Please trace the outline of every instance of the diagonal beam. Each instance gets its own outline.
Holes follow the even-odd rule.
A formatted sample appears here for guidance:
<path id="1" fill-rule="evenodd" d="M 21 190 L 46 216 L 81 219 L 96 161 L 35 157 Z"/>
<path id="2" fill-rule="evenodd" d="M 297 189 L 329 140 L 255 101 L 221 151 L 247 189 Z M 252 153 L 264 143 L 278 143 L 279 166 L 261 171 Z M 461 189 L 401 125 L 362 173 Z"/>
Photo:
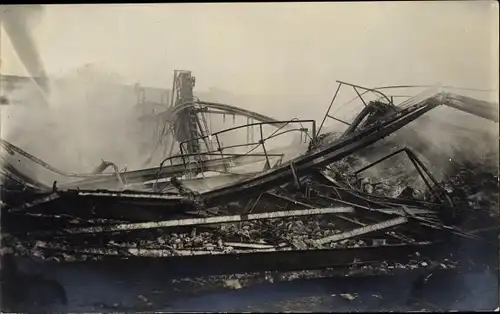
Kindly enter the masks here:
<path id="1" fill-rule="evenodd" d="M 321 245 L 328 243 L 335 242 L 351 238 L 357 236 L 381 230 L 403 224 L 408 222 L 408 218 L 404 217 L 400 217 L 393 219 L 389 220 L 379 223 L 359 228 L 355 229 L 339 234 L 337 234 L 316 240 L 315 239 L 316 244 Z"/>
<path id="2" fill-rule="evenodd" d="M 56 193 L 52 193 L 47 196 L 40 198 L 33 200 L 35 201 L 25 203 L 18 207 L 12 208 L 7 211 L 13 213 L 21 212 L 27 209 L 41 204 L 50 202 L 56 199 L 60 198 L 60 195 Z"/>

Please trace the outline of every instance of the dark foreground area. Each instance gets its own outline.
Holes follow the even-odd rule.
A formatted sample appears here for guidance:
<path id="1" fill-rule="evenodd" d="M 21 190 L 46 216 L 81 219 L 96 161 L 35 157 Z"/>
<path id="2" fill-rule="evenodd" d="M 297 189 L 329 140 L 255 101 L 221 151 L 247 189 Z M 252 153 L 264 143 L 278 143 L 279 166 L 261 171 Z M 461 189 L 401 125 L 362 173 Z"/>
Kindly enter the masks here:
<path id="1" fill-rule="evenodd" d="M 133 272 L 111 271 L 97 268 L 48 266 L 26 261 L 20 263 L 18 275 L 8 277 L 2 284 L 2 312 L 37 312 L 41 310 L 50 312 L 179 311 L 234 312 L 241 311 L 259 312 L 272 311 L 421 311 L 470 311 L 491 310 L 498 307 L 499 283 L 497 270 L 468 270 L 408 271 L 394 275 L 380 275 L 300 279 L 281 281 L 273 280 L 269 274 L 261 274 L 262 280 L 246 280 L 232 276 L 173 279 L 159 275 L 156 271 L 146 265 Z"/>
<path id="2" fill-rule="evenodd" d="M 460 311 L 493 309 L 498 302 L 498 282 L 491 274 L 481 273 L 475 273 L 466 275 L 446 276 L 446 280 L 438 275 L 433 282 L 429 281 L 419 297 L 414 293 L 412 277 L 404 276 L 391 278 L 377 277 L 348 282 L 331 278 L 290 283 L 261 285 L 238 291 L 211 294 L 187 300 L 181 300 L 164 309 L 168 311 L 243 311 L 259 312 L 272 311 L 277 312 L 294 311 L 312 311 L 316 312 L 331 311 L 339 312 L 362 311 L 410 311 L 414 310 L 443 311 L 456 310 Z"/>

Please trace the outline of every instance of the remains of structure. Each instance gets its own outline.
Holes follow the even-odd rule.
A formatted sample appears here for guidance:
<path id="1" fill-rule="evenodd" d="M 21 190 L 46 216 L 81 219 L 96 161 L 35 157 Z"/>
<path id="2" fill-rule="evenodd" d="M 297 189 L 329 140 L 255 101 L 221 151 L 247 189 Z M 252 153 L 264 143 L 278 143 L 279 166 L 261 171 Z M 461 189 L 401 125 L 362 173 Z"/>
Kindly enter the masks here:
<path id="1" fill-rule="evenodd" d="M 497 247 L 498 217 L 498 179 L 496 165 L 497 151 L 490 152 L 489 161 L 472 163 L 466 160 L 456 160 L 446 178 L 438 180 L 417 151 L 426 144 L 408 125 L 438 107 L 445 105 L 498 124 L 498 105 L 459 95 L 431 90 L 398 103 L 386 92 L 400 87 L 369 88 L 339 81 L 333 100 L 319 126 L 314 120 L 298 119 L 284 121 L 226 104 L 203 101 L 194 96 L 195 79 L 189 71 L 175 71 L 170 102 L 162 105 L 163 111 L 141 117 L 146 124 L 158 130 L 152 154 L 160 152 L 167 157 L 155 167 L 133 171 L 122 171 L 111 161 L 104 161 L 90 174 L 64 173 L 13 144 L 2 139 L 2 246 L 13 254 L 52 263 L 117 263 L 130 267 L 149 260 L 175 267 L 179 276 L 210 275 L 266 271 L 331 270 L 342 275 L 356 268 L 359 272 L 383 268 L 386 272 L 426 268 L 444 269 L 492 263 L 478 252 L 492 252 Z M 350 122 L 335 118 L 332 112 L 338 94 L 345 89 L 354 89 L 363 108 Z M 248 124 L 214 132 L 209 125 L 212 115 L 247 117 Z M 383 165 L 388 160 L 392 161 L 388 172 L 404 174 L 407 181 L 388 184 L 384 178 L 366 175 L 372 167 Z M 279 149 L 268 147 L 268 141 L 289 133 L 300 134 L 301 144 Z M 326 119 L 333 119 L 348 126 L 342 134 L 322 133 Z M 240 130 L 247 132 L 247 142 L 224 145 L 222 138 Z M 379 150 L 378 157 L 358 168 L 358 159 Z M 366 94 L 377 95 L 378 101 L 367 101 Z M 407 185 L 408 180 L 422 182 L 418 187 Z M 410 140 L 413 148 L 404 146 Z M 173 154 L 177 146 L 181 154 Z"/>

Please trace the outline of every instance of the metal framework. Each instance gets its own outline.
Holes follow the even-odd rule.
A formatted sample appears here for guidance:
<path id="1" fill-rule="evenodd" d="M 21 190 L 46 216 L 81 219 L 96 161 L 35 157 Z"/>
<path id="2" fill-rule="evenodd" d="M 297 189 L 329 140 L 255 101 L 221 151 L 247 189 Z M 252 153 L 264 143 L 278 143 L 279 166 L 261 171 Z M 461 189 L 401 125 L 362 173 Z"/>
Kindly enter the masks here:
<path id="1" fill-rule="evenodd" d="M 211 140 L 214 136 L 217 145 L 217 149 L 213 150 L 212 145 L 206 144 L 207 152 L 209 156 L 215 153 L 219 153 L 222 159 L 224 155 L 224 150 L 243 147 L 254 146 L 244 155 L 249 154 L 256 150 L 259 146 L 262 147 L 268 169 L 270 166 L 270 162 L 269 157 L 273 155 L 268 154 L 266 149 L 265 142 L 282 135 L 292 132 L 300 132 L 302 141 L 302 135 L 307 139 L 307 137 L 312 140 L 315 136 L 315 120 L 298 120 L 296 119 L 288 121 L 262 122 L 248 124 L 230 128 L 201 137 L 193 138 L 187 141 L 180 142 L 180 146 L 181 156 L 184 152 L 188 151 L 189 143 L 202 141 L 211 143 Z M 219 137 L 221 135 L 241 129 L 253 129 L 256 125 L 259 129 L 260 141 L 227 146 L 222 146 Z M 278 125 L 278 128 L 271 134 L 264 138 L 263 127 L 265 125 L 275 126 Z M 310 124 L 311 130 L 311 135 L 308 129 L 303 126 L 305 123 Z M 298 124 L 300 128 L 291 128 L 290 124 Z M 280 131 L 285 128 L 287 130 Z M 184 158 L 182 163 L 185 163 Z"/>
<path id="2" fill-rule="evenodd" d="M 165 156 L 158 167 L 121 172 L 111 163 L 104 162 L 93 174 L 64 173 L 2 139 L 1 144 L 15 159 L 19 156 L 59 176 L 80 179 L 66 184 L 40 185 L 14 163 L 4 160 L 3 172 L 25 187 L 38 186 L 28 191 L 8 191 L 2 199 L 2 227 L 20 243 L 43 239 L 45 244 L 26 249 L 28 256 L 38 249 L 50 254 L 62 252 L 77 259 L 92 255 L 102 265 L 118 259 L 125 265 L 134 265 L 138 261 L 155 260 L 167 265 L 183 265 L 185 271 L 193 273 L 201 267 L 205 273 L 229 273 L 237 271 L 290 270 L 309 268 L 351 267 L 355 258 L 365 265 L 381 259 L 402 262 L 414 258 L 417 252 L 427 258 L 449 258 L 454 251 L 449 248 L 449 241 L 474 241 L 475 246 L 487 245 L 485 237 L 459 226 L 455 214 L 459 209 L 422 161 L 408 148 L 400 149 L 354 172 L 356 176 L 390 158 L 404 152 L 434 197 L 427 199 L 418 199 L 377 195 L 353 187 L 344 176 L 330 178 L 328 171 L 332 164 L 345 159 L 388 136 L 440 105 L 462 106 L 462 110 L 495 120 L 486 110 L 465 108 L 466 103 L 476 103 L 469 99 L 437 93 L 414 97 L 395 106 L 393 98 L 379 90 L 397 87 L 368 88 L 340 81 L 333 98 L 318 129 L 314 120 L 295 120 L 282 121 L 233 106 L 197 100 L 193 95 L 194 79 L 189 71 L 175 71 L 169 109 L 151 118 L 163 127 L 161 135 L 176 138 L 170 145 L 179 144 L 180 154 Z M 299 132 L 302 138 L 310 141 L 310 149 L 299 156 L 283 162 L 284 153 L 270 153 L 269 140 L 291 132 Z M 342 86 L 350 86 L 364 107 L 352 122 L 334 117 L 330 112 Z M 212 133 L 206 118 L 208 114 L 216 114 L 246 117 L 248 123 Z M 328 117 L 349 126 L 341 136 L 332 140 L 323 140 L 321 132 Z M 248 130 L 246 143 L 224 146 L 220 137 L 242 129 Z M 233 166 L 250 164 L 258 161 L 266 162 L 259 172 L 238 176 L 231 172 Z M 219 179 L 227 183 L 212 186 L 200 192 L 187 186 Z M 368 101 L 363 97 L 367 92 L 378 96 L 377 101 Z M 249 149 L 241 154 L 228 151 L 239 147 Z M 220 174 L 212 179 L 204 176 L 209 170 Z M 264 126 L 275 127 L 271 134 L 264 134 Z M 115 173 L 102 173 L 107 166 L 113 166 Z M 165 192 L 164 186 L 177 188 L 178 192 Z M 258 129 L 258 141 L 254 137 L 254 129 Z M 194 174 L 201 174 L 203 178 L 193 179 Z"/>
<path id="3" fill-rule="evenodd" d="M 191 138 L 205 135 L 205 131 L 202 125 L 196 111 L 189 107 L 180 111 L 178 118 L 174 127 L 175 132 L 174 135 L 177 141 L 184 141 Z M 195 78 L 192 76 L 190 71 L 185 71 L 175 70 L 174 74 L 171 103 L 171 106 L 180 106 L 185 103 L 194 102 L 194 97 L 193 90 L 195 83 Z M 187 149 L 187 153 L 194 154 L 200 152 L 200 148 L 198 142 L 191 142 Z M 173 101 L 174 94 L 176 98 L 174 103 L 174 99 Z"/>

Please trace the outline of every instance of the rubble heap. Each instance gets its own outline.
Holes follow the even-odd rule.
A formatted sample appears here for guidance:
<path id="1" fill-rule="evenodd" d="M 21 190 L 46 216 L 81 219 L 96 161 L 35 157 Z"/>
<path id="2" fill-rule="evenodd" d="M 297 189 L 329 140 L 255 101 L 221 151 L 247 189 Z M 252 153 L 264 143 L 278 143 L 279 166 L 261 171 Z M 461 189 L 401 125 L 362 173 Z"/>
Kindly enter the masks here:
<path id="1" fill-rule="evenodd" d="M 461 264 L 455 250 L 446 244 L 456 240 L 473 243 L 477 247 L 490 245 L 489 234 L 499 226 L 498 209 L 498 174 L 492 165 L 499 152 L 486 155 L 483 161 L 453 163 L 445 178 L 438 180 L 421 159 L 418 150 L 402 145 L 393 145 L 402 136 L 395 133 L 434 108 L 450 101 L 444 93 L 425 98 L 415 98 L 396 107 L 386 95 L 387 102 L 362 102 L 365 106 L 343 134 L 317 134 L 314 120 L 311 129 L 301 126 L 295 130 L 310 137 L 308 151 L 287 161 L 271 162 L 272 155 L 266 147 L 266 141 L 294 122 L 303 123 L 310 120 L 280 121 L 231 106 L 195 100 L 190 92 L 188 102 L 181 102 L 161 117 L 187 119 L 193 128 L 206 122 L 195 123 L 196 114 L 217 109 L 224 113 L 237 114 L 261 121 L 250 125 L 261 128 L 261 139 L 252 145 L 262 147 L 262 155 L 236 154 L 227 157 L 221 144 L 214 151 L 200 152 L 203 143 L 208 148 L 221 132 L 190 139 L 182 139 L 180 147 L 196 148 L 196 155 L 189 152 L 165 159 L 158 168 L 120 172 L 117 167 L 112 175 L 101 173 L 83 175 L 62 173 L 6 141 L 1 142 L 13 157 L 20 156 L 60 176 L 78 178 L 83 181 L 47 186 L 29 178 L 19 167 L 6 161 L 3 172 L 9 181 L 9 190 L 2 191 L 2 245 L 13 254 L 63 263 L 85 260 L 107 261 L 119 259 L 125 263 L 146 259 L 163 260 L 184 265 L 206 265 L 206 272 L 262 271 L 279 269 L 350 268 L 356 265 L 366 270 L 381 264 L 410 265 L 416 252 L 420 252 L 418 264 L 457 265 Z M 265 166 L 259 172 L 231 173 L 232 168 L 259 162 Z M 267 138 L 262 137 L 262 126 L 266 124 L 276 126 L 277 131 Z M 357 90 L 363 87 L 340 82 Z M 211 171 L 219 174 L 212 177 L 204 176 Z M 197 145 L 185 144 L 197 140 Z"/>

